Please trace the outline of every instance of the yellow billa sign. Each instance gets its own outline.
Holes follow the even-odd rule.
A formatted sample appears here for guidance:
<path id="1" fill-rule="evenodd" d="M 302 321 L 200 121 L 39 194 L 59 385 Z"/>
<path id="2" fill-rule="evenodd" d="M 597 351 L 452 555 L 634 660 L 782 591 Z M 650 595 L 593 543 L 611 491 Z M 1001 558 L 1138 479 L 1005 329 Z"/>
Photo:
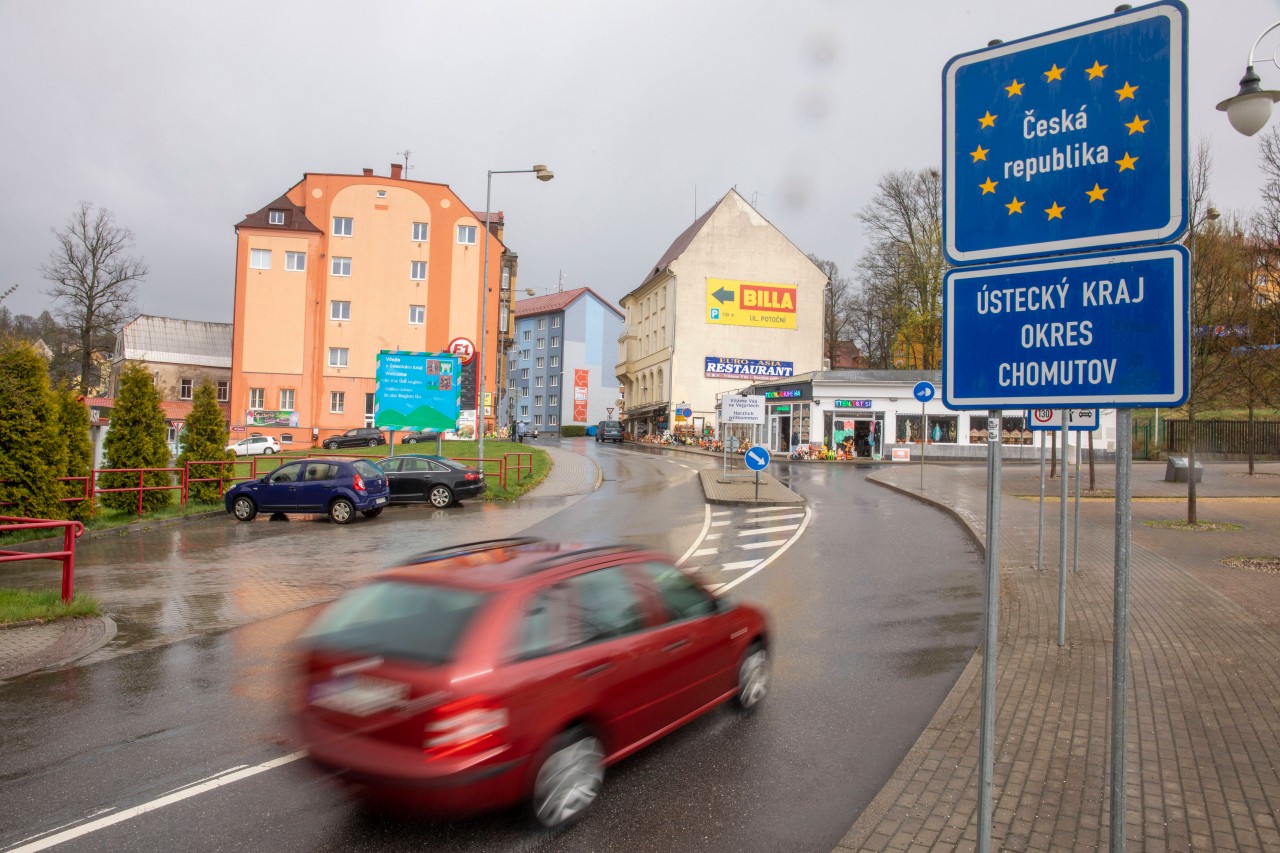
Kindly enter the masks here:
<path id="1" fill-rule="evenodd" d="M 706 323 L 745 326 L 796 329 L 797 285 L 780 284 L 709 278 L 707 280 Z"/>

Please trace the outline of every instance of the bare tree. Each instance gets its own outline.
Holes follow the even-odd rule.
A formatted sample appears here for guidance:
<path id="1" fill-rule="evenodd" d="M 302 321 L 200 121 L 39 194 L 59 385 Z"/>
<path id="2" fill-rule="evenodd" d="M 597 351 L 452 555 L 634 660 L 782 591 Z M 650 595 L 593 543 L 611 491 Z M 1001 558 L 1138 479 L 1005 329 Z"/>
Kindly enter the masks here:
<path id="1" fill-rule="evenodd" d="M 136 311 L 133 300 L 137 282 L 150 272 L 144 262 L 128 254 L 133 246 L 133 232 L 117 223 L 109 210 L 94 208 L 90 202 L 82 202 L 63 229 L 53 229 L 58 244 L 50 253 L 49 262 L 42 267 L 42 274 L 53 285 L 47 292 L 57 303 L 58 316 L 77 340 L 80 360 L 79 390 L 83 395 L 96 382 L 94 355 L 109 351 L 112 336 Z"/>
<path id="2" fill-rule="evenodd" d="M 852 313 L 853 309 L 852 282 L 840 274 L 837 263 L 809 254 L 809 258 L 828 277 L 828 283 L 824 291 L 823 340 L 823 358 L 832 364 L 836 361 L 838 347 L 841 342 L 852 340 Z"/>
<path id="3" fill-rule="evenodd" d="M 871 244 L 859 262 L 859 309 L 873 321 L 858 328 L 868 339 L 859 341 L 871 361 L 871 353 L 883 358 L 884 337 L 891 336 L 891 348 L 899 351 L 893 365 L 931 370 L 940 367 L 942 319 L 941 302 L 943 278 L 947 268 L 942 246 L 942 181 L 937 169 L 924 169 L 913 172 L 888 172 L 880 178 L 875 196 L 859 215 Z"/>

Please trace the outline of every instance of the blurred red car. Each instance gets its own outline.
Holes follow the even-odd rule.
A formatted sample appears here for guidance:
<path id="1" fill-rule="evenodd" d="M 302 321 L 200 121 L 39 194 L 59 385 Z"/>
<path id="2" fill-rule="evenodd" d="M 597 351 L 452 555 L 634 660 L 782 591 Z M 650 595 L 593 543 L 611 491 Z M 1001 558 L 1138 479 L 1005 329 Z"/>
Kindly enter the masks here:
<path id="1" fill-rule="evenodd" d="M 769 640 L 766 619 L 758 609 L 712 596 L 662 555 L 625 546 L 583 547 L 519 538 L 476 543 L 427 553 L 377 576 L 329 606 L 304 633 L 306 678 L 298 722 L 313 761 L 342 774 L 376 800 L 403 803 L 451 817 L 528 801 L 541 825 L 557 828 L 578 819 L 601 791 L 605 768 L 728 700 L 749 711 L 763 699 L 768 689 Z"/>

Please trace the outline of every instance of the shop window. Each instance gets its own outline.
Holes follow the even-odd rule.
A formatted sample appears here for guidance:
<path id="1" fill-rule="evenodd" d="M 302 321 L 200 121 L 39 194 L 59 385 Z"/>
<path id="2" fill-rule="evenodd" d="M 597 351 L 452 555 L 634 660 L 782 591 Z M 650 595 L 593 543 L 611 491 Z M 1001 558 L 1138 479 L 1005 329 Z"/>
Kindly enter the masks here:
<path id="1" fill-rule="evenodd" d="M 279 440 L 281 444 L 293 444 L 293 438 L 292 434 L 288 433 L 284 433 L 280 435 Z"/>

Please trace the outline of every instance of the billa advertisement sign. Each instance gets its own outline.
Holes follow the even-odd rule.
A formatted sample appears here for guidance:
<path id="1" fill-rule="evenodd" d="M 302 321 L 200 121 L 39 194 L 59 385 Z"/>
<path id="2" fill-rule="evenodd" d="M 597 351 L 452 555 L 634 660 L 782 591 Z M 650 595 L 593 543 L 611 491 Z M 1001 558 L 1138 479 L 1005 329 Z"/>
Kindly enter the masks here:
<path id="1" fill-rule="evenodd" d="M 773 328 L 796 329 L 797 285 L 707 278 L 706 323 L 713 324 Z"/>

